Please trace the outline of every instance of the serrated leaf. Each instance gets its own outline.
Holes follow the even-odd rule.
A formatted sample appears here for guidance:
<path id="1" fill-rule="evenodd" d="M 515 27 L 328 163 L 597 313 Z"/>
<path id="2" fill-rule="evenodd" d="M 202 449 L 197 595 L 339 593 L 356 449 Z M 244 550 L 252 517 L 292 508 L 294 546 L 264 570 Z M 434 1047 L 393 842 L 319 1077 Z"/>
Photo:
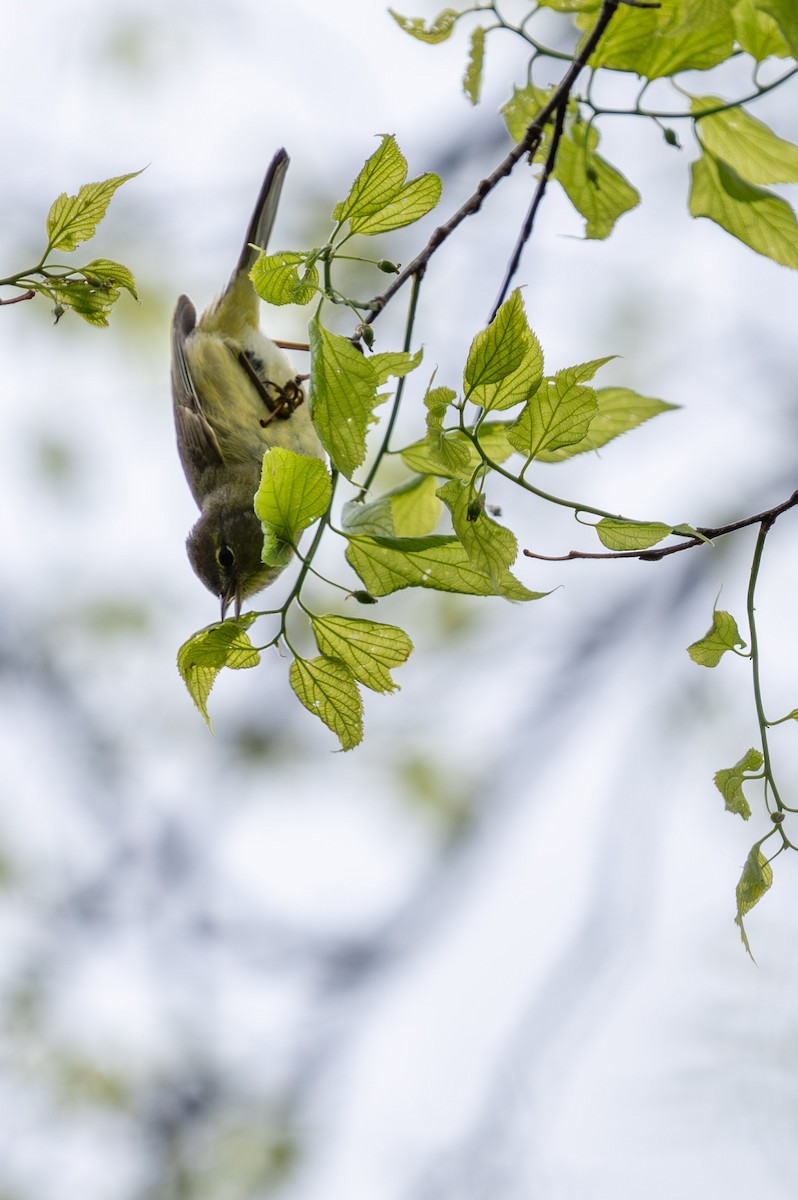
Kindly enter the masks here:
<path id="1" fill-rule="evenodd" d="M 498 587 L 483 573 L 473 566 L 463 545 L 454 537 L 430 535 L 424 538 L 403 539 L 358 537 L 351 539 L 346 554 L 347 559 L 372 596 L 384 596 L 408 587 L 420 587 L 455 593 L 484 596 L 499 594 L 510 600 L 529 600 L 541 598 L 545 593 L 530 592 L 508 570 L 498 582 Z"/>
<path id="2" fill-rule="evenodd" d="M 482 460 L 471 440 L 458 430 L 447 432 L 447 440 L 450 445 L 462 446 L 467 453 L 463 456 L 458 456 L 461 466 L 457 468 L 442 466 L 428 440 L 419 441 L 403 449 L 400 453 L 405 464 L 412 470 L 427 474 L 468 479 Z M 508 431 L 513 425 L 503 422 L 484 422 L 478 427 L 478 440 L 486 456 L 496 463 L 504 462 L 514 451 L 514 447 L 508 442 Z"/>
<path id="3" fill-rule="evenodd" d="M 633 551 L 645 549 L 658 543 L 672 532 L 672 527 L 659 522 L 639 523 L 610 518 L 602 518 L 594 527 L 599 539 L 606 548 L 612 551 Z"/>
<path id="4" fill-rule="evenodd" d="M 744 929 L 743 916 L 753 908 L 772 885 L 773 879 L 772 867 L 763 854 L 760 841 L 754 845 L 749 853 L 736 889 L 737 914 L 734 921 L 739 927 L 742 941 L 749 955 L 753 958 L 748 938 Z"/>
<path id="5" fill-rule="evenodd" d="M 743 50 L 752 56 L 757 62 L 761 62 L 771 56 L 788 57 L 790 52 L 784 37 L 774 17 L 762 9 L 759 0 L 740 0 L 732 7 L 732 15 L 737 41 Z"/>
<path id="6" fill-rule="evenodd" d="M 600 138 L 597 128 L 580 121 L 573 124 L 567 134 L 561 138 L 556 165 L 552 175 L 562 186 L 575 208 L 586 219 L 585 238 L 601 240 L 608 237 L 620 216 L 639 205 L 640 194 L 618 170 L 595 152 Z"/>
<path id="7" fill-rule="evenodd" d="M 418 177 L 404 185 L 384 207 L 372 214 L 361 216 L 353 216 L 350 221 L 352 232 L 369 236 L 389 232 L 415 222 L 432 210 L 440 200 L 442 185 L 440 177 L 432 172 Z"/>
<path id="8" fill-rule="evenodd" d="M 632 72 L 648 79 L 667 77 L 684 70 L 705 70 L 724 62 L 733 53 L 734 31 L 729 0 L 659 0 L 658 8 L 648 9 L 620 6 L 604 36 L 590 60 L 592 66 Z M 578 25 L 585 30 L 593 27 L 596 19 L 591 15 L 576 18 Z"/>
<path id="9" fill-rule="evenodd" d="M 520 289 L 515 289 L 502 305 L 489 325 L 475 336 L 471 344 L 464 372 L 464 389 L 467 400 L 474 388 L 500 382 L 520 367 L 528 347 L 528 329 Z"/>
<path id="10" fill-rule="evenodd" d="M 745 647 L 746 643 L 741 637 L 734 617 L 728 611 L 714 610 L 712 626 L 705 636 L 688 646 L 687 651 L 693 661 L 699 665 L 710 668 L 717 666 L 725 653 L 738 647 Z"/>
<path id="11" fill-rule="evenodd" d="M 783 265 L 798 269 L 798 223 L 790 205 L 775 194 L 746 181 L 732 168 L 710 154 L 704 153 L 691 167 L 690 211 L 693 217 L 707 217 L 757 252 Z"/>
<path id="12" fill-rule="evenodd" d="M 522 355 L 517 367 L 497 382 L 487 382 L 475 385 L 470 391 L 469 399 L 487 412 L 505 410 L 530 399 L 538 389 L 542 381 L 544 364 L 542 348 L 536 336 L 529 326 L 519 297 L 518 303 L 523 315 L 523 328 L 518 330 L 523 346 Z"/>
<path id="13" fill-rule="evenodd" d="M 407 163 L 393 135 L 387 135 L 382 138 L 380 146 L 366 162 L 355 180 L 345 201 L 338 203 L 333 211 L 333 220 L 341 222 L 347 219 L 362 218 L 377 213 L 391 203 L 403 186 L 407 175 Z"/>
<path id="14" fill-rule="evenodd" d="M 389 671 L 403 664 L 413 650 L 413 642 L 403 630 L 393 625 L 342 616 L 326 615 L 312 618 L 312 626 L 319 650 L 323 655 L 341 660 L 359 683 L 377 692 L 394 692 L 398 687 Z"/>
<path id="15" fill-rule="evenodd" d="M 478 103 L 481 87 L 484 63 L 485 27 L 478 26 L 471 32 L 468 61 L 463 81 L 463 89 L 466 96 L 474 106 Z"/>
<path id="16" fill-rule="evenodd" d="M 100 182 L 83 185 L 74 197 L 63 193 L 53 202 L 47 218 L 48 252 L 57 249 L 68 251 L 75 250 L 77 246 L 93 237 L 97 226 L 103 218 L 114 193 L 122 184 L 142 173 L 138 171 Z"/>
<path id="17" fill-rule="evenodd" d="M 343 750 L 349 750 L 359 744 L 363 737 L 362 698 L 356 682 L 349 668 L 338 659 L 321 656 L 311 660 L 296 658 L 291 666 L 289 676 L 291 686 L 300 701 L 311 713 L 319 718 L 338 738 Z"/>
<path id="18" fill-rule="evenodd" d="M 426 423 L 427 427 L 426 446 L 430 459 L 446 473 L 458 474 L 463 471 L 469 460 L 469 452 L 462 437 L 457 437 L 458 431 L 448 431 L 443 428 L 450 405 L 456 398 L 456 394 L 452 389 L 442 386 L 436 388 L 430 387 L 425 396 L 424 401 L 427 412 Z"/>
<path id="19" fill-rule="evenodd" d="M 349 340 L 326 329 L 314 317 L 309 326 L 309 334 L 312 366 L 308 402 L 317 433 L 333 464 L 346 478 L 350 478 L 365 458 L 367 432 L 374 419 L 374 409 L 386 398 L 377 392 L 377 373 L 367 358 L 357 350 Z"/>
<path id="20" fill-rule="evenodd" d="M 777 24 L 789 48 L 790 54 L 794 57 L 798 57 L 798 7 L 793 0 L 758 0 L 758 7 L 773 17 Z"/>
<path id="21" fill-rule="evenodd" d="M 412 537 L 424 536 L 434 529 L 438 521 L 441 503 L 436 493 L 436 481 L 431 475 L 417 475 L 380 497 L 367 503 L 351 501 L 344 506 L 342 517 L 342 526 L 346 533 L 383 536 Z"/>
<path id="22" fill-rule="evenodd" d="M 296 252 L 281 252 L 267 255 L 262 253 L 253 266 L 249 276 L 258 295 L 268 303 L 276 305 L 298 304 L 305 305 L 311 301 L 319 289 L 319 273 L 314 265 L 307 265 L 307 256 Z"/>
<path id="23" fill-rule="evenodd" d="M 412 18 L 402 16 L 389 7 L 388 11 L 401 29 L 418 40 L 430 44 L 440 43 L 448 39 L 460 14 L 452 9 L 443 9 L 434 20 L 427 25 L 423 18 Z"/>
<path id="24" fill-rule="evenodd" d="M 536 460 L 544 462 L 558 462 L 576 455 L 601 448 L 609 442 L 659 414 L 680 407 L 654 398 L 642 396 L 630 389 L 619 387 L 596 389 L 594 393 L 597 408 L 586 435 L 577 442 L 553 451 L 549 450 L 539 451 L 536 455 Z"/>
<path id="25" fill-rule="evenodd" d="M 423 357 L 423 350 L 413 353 L 402 351 L 376 353 L 369 356 L 369 362 L 375 375 L 377 385 L 380 386 L 386 383 L 390 377 L 404 377 L 419 366 Z"/>
<path id="26" fill-rule="evenodd" d="M 542 452 L 550 453 L 563 447 L 580 443 L 587 436 L 598 407 L 594 389 L 584 386 L 583 379 L 590 378 L 602 361 L 596 359 L 596 363 L 567 368 L 546 379 L 530 399 L 514 424 L 510 426 L 507 436 L 512 446 L 531 460 Z"/>
<path id="27" fill-rule="evenodd" d="M 750 773 L 760 771 L 764 761 L 760 751 L 751 747 L 733 767 L 719 770 L 714 777 L 714 783 L 724 798 L 726 811 L 740 815 L 744 820 L 748 820 L 751 814 L 750 806 L 743 792 L 743 786 L 751 777 Z"/>
<path id="28" fill-rule="evenodd" d="M 494 521 L 482 509 L 475 515 L 471 510 L 470 504 L 473 494 L 468 486 L 459 480 L 452 479 L 438 489 L 438 495 L 449 508 L 454 530 L 465 549 L 473 566 L 488 576 L 498 592 L 502 580 L 517 557 L 517 540 L 510 530 Z"/>
<path id="29" fill-rule="evenodd" d="M 110 291 L 120 288 L 124 288 L 132 295 L 134 299 L 138 299 L 133 274 L 129 269 L 112 260 L 102 259 L 95 259 L 82 268 L 81 272 L 90 284 Z"/>
<path id="30" fill-rule="evenodd" d="M 798 146 L 779 137 L 766 125 L 738 107 L 700 117 L 701 112 L 723 103 L 719 98 L 710 96 L 692 98 L 691 109 L 696 116 L 697 130 L 702 146 L 717 158 L 724 162 L 751 184 L 765 184 L 798 182 Z"/>
<path id="31" fill-rule="evenodd" d="M 286 547 L 296 548 L 302 532 L 327 512 L 331 496 L 331 479 L 325 464 L 317 458 L 299 454 L 285 448 L 274 446 L 267 450 L 263 457 L 261 482 L 254 501 L 255 513 L 264 525 L 264 563 L 283 566 L 287 558 Z"/>
<path id="32" fill-rule="evenodd" d="M 244 669 L 256 666 L 260 661 L 260 653 L 252 646 L 246 631 L 256 618 L 256 613 L 246 613 L 236 620 L 229 620 L 211 626 L 190 637 L 178 651 L 177 662 L 178 670 L 196 706 L 206 721 L 208 728 L 212 729 L 207 707 L 207 700 L 217 676 L 223 668 Z"/>
<path id="33" fill-rule="evenodd" d="M 99 327 L 108 327 L 108 315 L 120 294 L 116 287 L 96 287 L 88 281 L 80 278 L 63 278 L 59 280 L 50 279 L 40 285 L 32 284 L 34 289 L 51 298 L 54 302 L 72 310 L 89 324 Z"/>

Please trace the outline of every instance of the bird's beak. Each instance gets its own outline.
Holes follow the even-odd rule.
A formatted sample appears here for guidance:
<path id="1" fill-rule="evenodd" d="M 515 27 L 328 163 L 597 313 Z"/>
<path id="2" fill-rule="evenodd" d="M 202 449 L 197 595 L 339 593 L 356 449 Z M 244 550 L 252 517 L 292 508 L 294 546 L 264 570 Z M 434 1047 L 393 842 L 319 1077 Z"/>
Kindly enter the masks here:
<path id="1" fill-rule="evenodd" d="M 240 617 L 243 598 L 240 589 L 234 585 L 221 598 L 221 621 L 224 622 L 231 604 L 234 606 L 234 618 L 237 622 Z"/>
<path id="2" fill-rule="evenodd" d="M 227 611 L 230 605 L 234 605 L 235 619 L 238 620 L 241 615 L 241 594 L 233 583 L 233 587 L 228 590 L 222 597 L 222 620 L 226 620 L 227 616 Z"/>

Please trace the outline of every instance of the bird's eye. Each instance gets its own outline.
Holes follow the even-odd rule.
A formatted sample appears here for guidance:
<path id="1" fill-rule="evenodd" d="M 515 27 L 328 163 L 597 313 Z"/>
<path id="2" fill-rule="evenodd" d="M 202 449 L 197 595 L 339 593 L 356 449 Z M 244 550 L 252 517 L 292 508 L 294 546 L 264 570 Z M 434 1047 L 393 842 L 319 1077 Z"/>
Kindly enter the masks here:
<path id="1" fill-rule="evenodd" d="M 217 559 L 221 567 L 225 570 L 229 570 L 235 565 L 235 556 L 231 548 L 226 545 L 222 545 L 217 552 Z"/>

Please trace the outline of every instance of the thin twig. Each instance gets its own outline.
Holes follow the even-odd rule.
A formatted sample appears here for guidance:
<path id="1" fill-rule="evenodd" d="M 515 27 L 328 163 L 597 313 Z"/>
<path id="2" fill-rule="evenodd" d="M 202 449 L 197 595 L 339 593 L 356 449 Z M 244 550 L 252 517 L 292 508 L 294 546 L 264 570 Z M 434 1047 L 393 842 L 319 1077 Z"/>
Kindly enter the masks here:
<path id="1" fill-rule="evenodd" d="M 602 8 L 593 29 L 552 95 L 528 127 L 522 140 L 516 144 L 500 164 L 479 184 L 474 192 L 446 222 L 435 230 L 424 248 L 392 282 L 384 292 L 368 303 L 371 310 L 366 320 L 372 323 L 389 301 L 406 282 L 425 268 L 432 255 L 466 218 L 479 211 L 484 200 L 500 181 L 511 173 L 517 162 L 527 154 L 534 153 L 540 143 L 545 126 L 561 105 L 566 103 L 577 78 L 587 63 L 620 4 L 629 0 L 603 0 Z"/>
<path id="2" fill-rule="evenodd" d="M 550 177 L 555 165 L 559 145 L 563 130 L 567 99 L 564 98 L 557 109 L 548 154 L 540 176 L 523 226 L 490 317 L 489 324 L 494 320 L 499 308 L 505 299 L 511 282 L 519 266 L 523 250 L 530 237 L 538 208 L 543 198 Z"/>
<path id="3" fill-rule="evenodd" d="M 0 299 L 0 305 L 10 305 L 35 298 L 36 294 L 34 290 L 30 289 L 9 299 Z"/>
<path id="4" fill-rule="evenodd" d="M 644 561 L 657 561 L 666 556 L 707 543 L 704 539 L 712 541 L 727 534 L 755 524 L 764 523 L 769 528 L 781 514 L 798 505 L 798 489 L 789 498 L 773 508 L 722 526 L 713 528 L 696 526 L 697 532 L 701 534 L 702 538 L 694 538 L 663 548 L 638 551 L 596 552 L 586 552 L 574 550 L 564 555 L 552 556 L 540 554 L 527 549 L 522 550 L 525 556 L 545 561 L 567 561 L 579 559 L 615 559 L 632 558 Z"/>

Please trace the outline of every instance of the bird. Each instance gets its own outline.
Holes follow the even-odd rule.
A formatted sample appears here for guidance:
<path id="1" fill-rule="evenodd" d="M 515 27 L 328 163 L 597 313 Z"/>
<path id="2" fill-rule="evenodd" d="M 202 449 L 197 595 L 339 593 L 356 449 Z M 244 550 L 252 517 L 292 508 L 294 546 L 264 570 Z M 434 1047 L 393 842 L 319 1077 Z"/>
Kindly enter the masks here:
<path id="1" fill-rule="evenodd" d="M 179 297 L 173 315 L 171 337 L 171 381 L 178 452 L 190 491 L 201 512 L 185 544 L 192 568 L 201 581 L 220 600 L 222 622 L 231 606 L 238 621 L 243 601 L 271 584 L 285 566 L 262 562 L 263 529 L 252 504 L 260 482 L 263 456 L 274 445 L 323 460 L 324 451 L 313 426 L 300 377 L 282 347 L 260 330 L 260 300 L 249 277 L 252 266 L 269 242 L 289 161 L 286 151 L 280 148 L 268 168 L 247 230 L 240 256 L 224 290 L 198 317 L 193 303 L 185 294 Z"/>

